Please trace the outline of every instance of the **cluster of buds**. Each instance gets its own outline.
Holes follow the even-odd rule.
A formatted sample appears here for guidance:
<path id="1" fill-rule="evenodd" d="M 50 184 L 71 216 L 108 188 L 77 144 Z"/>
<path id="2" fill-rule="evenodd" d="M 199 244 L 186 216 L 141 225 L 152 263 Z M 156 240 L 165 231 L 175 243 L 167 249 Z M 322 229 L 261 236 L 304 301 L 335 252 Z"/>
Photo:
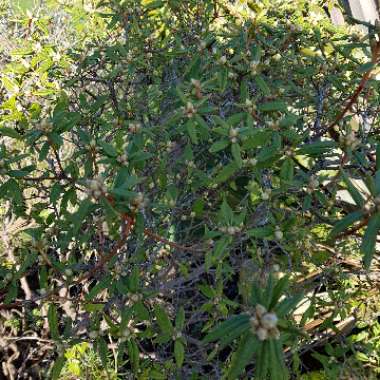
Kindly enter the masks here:
<path id="1" fill-rule="evenodd" d="M 192 86 L 193 84 L 194 89 L 194 93 L 197 98 L 200 99 L 202 98 L 202 93 L 201 82 L 199 80 L 192 78 L 191 81 Z"/>
<path id="2" fill-rule="evenodd" d="M 124 153 L 122 154 L 117 157 L 117 161 L 122 165 L 127 165 L 128 163 L 128 158 L 126 154 Z"/>
<path id="3" fill-rule="evenodd" d="M 236 79 L 237 79 L 238 75 L 234 72 L 230 71 L 228 73 L 228 78 L 233 80 Z"/>
<path id="4" fill-rule="evenodd" d="M 199 46 L 199 51 L 201 51 L 205 49 L 206 49 L 207 45 L 206 41 L 202 40 L 201 39 Z"/>
<path id="5" fill-rule="evenodd" d="M 268 128 L 272 129 L 273 130 L 278 130 L 279 128 L 279 123 L 275 121 L 271 120 L 269 120 L 267 124 Z"/>
<path id="6" fill-rule="evenodd" d="M 113 267 L 113 272 L 118 276 L 119 276 L 123 273 L 124 269 L 120 262 L 116 263 L 115 264 Z"/>
<path id="7" fill-rule="evenodd" d="M 317 187 L 318 189 L 319 183 L 320 185 L 318 178 L 314 175 L 312 175 L 309 180 L 308 186 L 307 187 L 307 191 L 308 193 L 312 193 Z"/>
<path id="8" fill-rule="evenodd" d="M 46 119 L 42 119 L 39 126 L 39 130 L 46 134 L 50 133 L 51 132 L 53 128 L 51 122 L 50 122 Z"/>
<path id="9" fill-rule="evenodd" d="M 275 228 L 274 235 L 277 240 L 281 240 L 283 237 L 283 233 L 280 228 L 281 227 L 277 226 Z"/>
<path id="10" fill-rule="evenodd" d="M 349 148 L 353 150 L 357 148 L 360 144 L 360 140 L 356 138 L 355 134 L 352 130 L 345 135 L 346 136 L 341 135 L 339 138 L 340 145 L 346 148 Z"/>
<path id="11" fill-rule="evenodd" d="M 290 20 L 286 20 L 286 26 L 288 27 L 290 31 L 294 33 L 295 32 L 301 32 L 302 30 L 302 26 L 298 24 L 296 24 L 292 21 Z"/>
<path id="12" fill-rule="evenodd" d="M 219 63 L 223 65 L 225 65 L 227 62 L 227 57 L 224 55 L 219 58 Z"/>
<path id="13" fill-rule="evenodd" d="M 89 332 L 89 335 L 90 339 L 95 339 L 99 337 L 100 335 L 98 331 L 94 330 L 93 330 Z"/>
<path id="14" fill-rule="evenodd" d="M 235 143 L 237 142 L 237 138 L 239 133 L 239 130 L 236 128 L 231 128 L 229 131 L 229 135 L 231 143 Z"/>
<path id="15" fill-rule="evenodd" d="M 119 332 L 121 342 L 124 342 L 128 340 L 135 334 L 139 332 L 139 330 L 133 326 L 133 321 L 129 321 L 128 324 L 129 325 Z"/>
<path id="16" fill-rule="evenodd" d="M 380 212 L 380 196 L 374 197 L 376 198 L 369 197 L 363 207 L 363 211 L 366 215 L 370 215 L 374 213 L 375 212 Z"/>
<path id="17" fill-rule="evenodd" d="M 186 164 L 188 168 L 192 168 L 192 169 L 196 168 L 196 166 L 194 162 L 195 161 L 190 160 L 186 160 L 185 163 Z"/>
<path id="18" fill-rule="evenodd" d="M 293 157 L 294 155 L 294 149 L 292 147 L 288 147 L 285 151 L 285 155 L 288 157 Z"/>
<path id="19" fill-rule="evenodd" d="M 96 199 L 98 199 L 107 192 L 107 188 L 102 178 L 101 177 L 97 177 L 96 179 L 90 180 L 87 181 L 88 187 L 88 193 Z"/>
<path id="20" fill-rule="evenodd" d="M 94 151 L 95 149 L 96 151 L 96 141 L 92 139 L 89 143 L 89 145 L 90 149 Z"/>
<path id="21" fill-rule="evenodd" d="M 252 75 L 256 75 L 258 71 L 258 66 L 259 62 L 257 61 L 251 61 L 250 64 L 250 70 Z"/>
<path id="22" fill-rule="evenodd" d="M 141 123 L 137 122 L 131 122 L 130 124 L 129 122 L 129 126 L 128 129 L 130 133 L 136 133 L 141 130 Z"/>
<path id="23" fill-rule="evenodd" d="M 253 167 L 257 165 L 258 161 L 256 158 L 251 158 L 246 160 L 246 164 Z"/>
<path id="24" fill-rule="evenodd" d="M 142 294 L 136 293 L 131 293 L 130 295 L 129 293 L 129 298 L 132 303 L 136 303 L 142 300 L 143 298 Z"/>
<path id="25" fill-rule="evenodd" d="M 160 248 L 157 252 L 157 258 L 163 258 L 167 257 L 170 253 L 170 246 L 164 246 Z"/>
<path id="26" fill-rule="evenodd" d="M 222 226 L 219 228 L 220 232 L 225 233 L 231 236 L 235 235 L 241 232 L 243 227 L 243 224 L 240 224 L 240 226 Z"/>
<path id="27" fill-rule="evenodd" d="M 256 106 L 250 99 L 246 99 L 245 104 L 246 107 L 248 112 L 251 114 L 254 114 L 256 110 Z"/>
<path id="28" fill-rule="evenodd" d="M 260 341 L 262 341 L 273 338 L 276 339 L 280 339 L 280 333 L 277 327 L 278 319 L 275 313 L 268 312 L 264 306 L 258 304 L 256 307 L 254 312 L 250 319 L 251 330 L 253 334 L 255 334 Z"/>
<path id="29" fill-rule="evenodd" d="M 183 335 L 181 331 L 177 331 L 175 329 L 172 336 L 172 340 L 174 341 L 178 339 L 181 339 Z"/>
<path id="30" fill-rule="evenodd" d="M 189 119 L 193 117 L 196 113 L 196 109 L 194 105 L 189 101 L 184 108 L 183 106 L 182 109 L 184 113 Z"/>
<path id="31" fill-rule="evenodd" d="M 167 203 L 169 207 L 175 207 L 176 203 L 176 200 L 172 198 L 168 200 Z"/>
<path id="32" fill-rule="evenodd" d="M 262 191 L 261 196 L 262 200 L 267 201 L 265 200 L 269 200 L 271 193 L 271 189 L 266 189 Z"/>
<path id="33" fill-rule="evenodd" d="M 144 199 L 144 194 L 141 192 L 140 192 L 135 196 L 136 197 L 132 199 L 130 208 L 131 208 L 132 211 L 137 211 L 135 210 L 140 209 L 144 207 L 145 200 Z"/>
<path id="34" fill-rule="evenodd" d="M 168 141 L 166 145 L 166 150 L 169 154 L 176 146 L 176 143 L 172 141 Z"/>

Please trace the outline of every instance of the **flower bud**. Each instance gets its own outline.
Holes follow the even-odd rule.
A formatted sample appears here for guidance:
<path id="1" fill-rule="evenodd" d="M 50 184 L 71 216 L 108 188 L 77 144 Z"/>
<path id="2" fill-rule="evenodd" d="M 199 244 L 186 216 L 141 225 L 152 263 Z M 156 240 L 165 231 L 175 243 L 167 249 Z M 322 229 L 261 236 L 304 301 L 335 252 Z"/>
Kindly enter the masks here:
<path id="1" fill-rule="evenodd" d="M 266 340 L 268 337 L 268 333 L 266 329 L 262 328 L 258 328 L 256 331 L 256 334 L 259 340 L 262 341 Z"/>
<path id="2" fill-rule="evenodd" d="M 259 305 L 256 305 L 255 311 L 258 318 L 261 318 L 264 313 L 266 313 L 266 309 L 263 305 L 257 304 Z"/>
<path id="3" fill-rule="evenodd" d="M 266 313 L 262 316 L 261 320 L 261 324 L 264 328 L 269 329 L 276 327 L 278 320 L 276 314 L 272 313 Z"/>
<path id="4" fill-rule="evenodd" d="M 65 276 L 70 277 L 74 274 L 73 273 L 72 269 L 68 268 L 66 270 L 65 268 L 64 274 L 65 272 Z"/>
<path id="5" fill-rule="evenodd" d="M 230 139 L 231 138 L 233 138 L 238 136 L 238 129 L 234 128 L 231 128 L 229 132 Z"/>
<path id="6" fill-rule="evenodd" d="M 227 60 L 226 56 L 223 55 L 219 60 L 219 63 L 223 65 L 226 64 Z"/>
<path id="7" fill-rule="evenodd" d="M 274 234 L 276 239 L 279 240 L 281 240 L 283 237 L 283 233 L 279 227 L 276 227 L 275 232 Z"/>
<path id="8" fill-rule="evenodd" d="M 227 229 L 228 234 L 230 235 L 234 235 L 235 231 L 235 228 L 233 226 L 229 226 Z"/>

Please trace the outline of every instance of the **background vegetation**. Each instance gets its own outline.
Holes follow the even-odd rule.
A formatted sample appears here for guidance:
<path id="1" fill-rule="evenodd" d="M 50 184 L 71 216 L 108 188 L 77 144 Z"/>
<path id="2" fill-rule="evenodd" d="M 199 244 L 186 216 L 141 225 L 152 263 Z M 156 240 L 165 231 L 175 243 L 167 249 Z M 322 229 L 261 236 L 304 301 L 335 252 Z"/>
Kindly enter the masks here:
<path id="1" fill-rule="evenodd" d="M 328 15 L 335 2 L 327 1 L 128 0 L 92 1 L 78 0 L 0 0 L 0 216 L 2 221 L 0 252 L 0 337 L 1 377 L 8 379 L 329 379 L 378 379 L 380 356 L 378 231 L 380 227 L 380 154 L 378 130 L 379 86 L 377 70 L 380 52 L 379 27 L 359 28 L 347 17 L 347 26 L 333 26 Z"/>

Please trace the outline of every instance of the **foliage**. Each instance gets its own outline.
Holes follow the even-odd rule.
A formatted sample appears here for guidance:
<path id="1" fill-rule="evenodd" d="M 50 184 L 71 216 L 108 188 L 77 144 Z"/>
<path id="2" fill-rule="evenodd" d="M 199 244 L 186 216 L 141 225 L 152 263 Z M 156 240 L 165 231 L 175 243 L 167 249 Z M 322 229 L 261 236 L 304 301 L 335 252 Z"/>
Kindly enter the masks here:
<path id="1" fill-rule="evenodd" d="M 361 370 L 357 362 L 367 357 L 372 369 L 363 376 L 378 372 L 378 357 L 372 353 L 379 330 L 375 322 L 368 324 L 367 333 L 376 336 L 358 349 L 354 335 L 346 338 L 355 326 L 378 315 L 378 299 L 368 285 L 378 280 L 377 237 L 380 226 L 380 148 L 378 134 L 379 86 L 376 73 L 380 52 L 377 26 L 367 34 L 353 26 L 333 27 L 326 13 L 334 2 L 305 1 L 137 0 L 1 2 L 1 36 L 0 141 L 0 201 L 3 226 L 0 267 L 0 308 L 5 346 L 12 342 L 14 356 L 3 350 L 5 377 L 28 374 L 34 378 L 65 378 L 83 375 L 89 369 L 93 378 L 181 379 L 224 378 L 302 378 L 311 349 L 325 377 L 336 378 L 344 373 L 316 350 L 322 347 L 332 358 Z M 347 349 L 340 351 L 335 345 L 338 338 L 345 339 Z M 43 347 L 41 357 L 32 358 L 37 347 Z"/>

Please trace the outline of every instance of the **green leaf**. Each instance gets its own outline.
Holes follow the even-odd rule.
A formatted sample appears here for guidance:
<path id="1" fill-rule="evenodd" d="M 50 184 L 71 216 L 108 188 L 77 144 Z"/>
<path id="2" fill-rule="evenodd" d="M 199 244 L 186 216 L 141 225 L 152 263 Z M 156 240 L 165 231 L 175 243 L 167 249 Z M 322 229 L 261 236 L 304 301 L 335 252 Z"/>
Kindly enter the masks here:
<path id="1" fill-rule="evenodd" d="M 12 79 L 8 77 L 3 76 L 1 80 L 5 89 L 10 92 L 13 93 L 17 93 L 19 90 L 19 83 L 14 79 Z"/>
<path id="2" fill-rule="evenodd" d="M 88 294 L 85 295 L 86 300 L 89 301 L 90 301 L 95 298 L 95 296 L 101 292 L 102 291 L 108 288 L 111 282 L 111 276 L 107 276 L 100 281 L 93 287 L 91 289 Z"/>
<path id="3" fill-rule="evenodd" d="M 232 162 L 226 166 L 219 172 L 214 181 L 216 184 L 224 182 L 237 172 L 239 168 L 238 167 L 236 163 L 237 162 Z"/>
<path id="4" fill-rule="evenodd" d="M 163 333 L 170 335 L 174 334 L 173 333 L 173 327 L 171 322 L 166 312 L 162 307 L 158 306 L 155 309 L 155 314 L 157 321 L 158 324 Z"/>
<path id="5" fill-rule="evenodd" d="M 303 298 L 304 297 L 302 293 L 301 293 L 291 297 L 289 297 L 282 300 L 275 308 L 276 313 L 279 318 L 282 318 L 298 305 Z"/>
<path id="6" fill-rule="evenodd" d="M 247 332 L 250 328 L 249 320 L 245 323 L 243 323 L 237 326 L 231 331 L 228 332 L 224 334 L 218 342 L 218 350 L 222 350 L 223 349 L 229 344 L 233 341 Z"/>
<path id="7" fill-rule="evenodd" d="M 290 182 L 293 180 L 294 174 L 294 163 L 292 159 L 290 158 L 286 158 L 283 163 L 281 167 L 280 175 L 282 180 L 289 182 Z"/>
<path id="8" fill-rule="evenodd" d="M 262 75 L 256 75 L 254 81 L 255 81 L 257 86 L 263 94 L 263 95 L 268 96 L 271 94 L 270 89 L 266 83 Z"/>
<path id="9" fill-rule="evenodd" d="M 140 355 L 138 347 L 135 341 L 134 340 L 130 340 L 127 342 L 128 350 L 128 354 L 132 368 L 133 368 L 134 372 L 137 372 L 140 366 Z"/>
<path id="10" fill-rule="evenodd" d="M 4 304 L 8 304 L 12 302 L 17 297 L 18 291 L 18 286 L 16 282 L 17 281 L 12 281 L 12 283 L 8 286 L 5 299 L 4 300 Z"/>
<path id="11" fill-rule="evenodd" d="M 60 195 L 64 190 L 64 189 L 59 183 L 55 183 L 52 187 L 51 189 L 50 196 L 50 202 L 54 204 L 56 203 Z"/>
<path id="12" fill-rule="evenodd" d="M 259 380 L 266 380 L 267 378 L 267 374 L 270 366 L 269 359 L 270 351 L 269 344 L 268 340 L 261 343 L 260 349 L 257 356 L 256 365 L 255 377 Z"/>
<path id="13" fill-rule="evenodd" d="M 181 368 L 184 362 L 185 350 L 184 346 L 181 341 L 177 340 L 176 340 L 174 344 L 174 352 L 176 363 L 178 368 Z"/>
<path id="14" fill-rule="evenodd" d="M 185 125 L 187 131 L 189 135 L 190 139 L 193 144 L 198 144 L 198 140 L 196 128 L 196 124 L 192 120 L 188 120 Z"/>
<path id="15" fill-rule="evenodd" d="M 22 139 L 22 136 L 14 129 L 6 127 L 0 127 L 0 135 L 1 135 L 17 139 Z"/>
<path id="16" fill-rule="evenodd" d="M 42 146 L 39 155 L 38 160 L 41 161 L 45 160 L 48 154 L 50 149 L 50 145 L 49 142 L 45 142 Z"/>
<path id="17" fill-rule="evenodd" d="M 81 202 L 77 211 L 72 217 L 73 223 L 73 233 L 76 234 L 79 230 L 84 220 L 89 213 L 90 211 L 91 203 L 89 199 L 86 199 Z"/>
<path id="18" fill-rule="evenodd" d="M 219 339 L 226 334 L 230 333 L 230 332 L 241 325 L 248 323 L 250 317 L 247 315 L 242 314 L 240 315 L 236 315 L 231 317 L 227 320 L 223 322 L 219 325 L 213 329 L 203 338 L 202 342 L 205 343 L 209 343 L 213 341 L 215 341 Z"/>
<path id="19" fill-rule="evenodd" d="M 350 194 L 355 202 L 357 206 L 362 207 L 364 206 L 365 201 L 363 197 L 360 193 L 359 191 L 353 184 L 345 172 L 342 171 L 342 176 L 345 183 L 347 187 L 347 189 Z"/>
<path id="20" fill-rule="evenodd" d="M 268 310 L 272 310 L 276 305 L 278 302 L 280 298 L 284 293 L 288 286 L 289 282 L 289 276 L 285 276 L 278 280 L 274 287 L 272 294 L 271 299 Z"/>
<path id="21" fill-rule="evenodd" d="M 215 260 L 219 260 L 224 252 L 228 246 L 230 242 L 230 237 L 226 236 L 225 236 L 220 239 L 216 243 L 212 253 L 212 258 Z"/>
<path id="22" fill-rule="evenodd" d="M 367 269 L 369 268 L 372 260 L 375 249 L 377 235 L 379 231 L 380 227 L 380 214 L 378 213 L 373 216 L 370 219 L 362 241 L 361 250 L 364 255 L 364 264 Z"/>
<path id="23" fill-rule="evenodd" d="M 260 287 L 258 285 L 256 281 L 254 281 L 252 282 L 251 299 L 251 304 L 253 305 L 262 304 L 266 301 L 263 298 L 263 289 Z"/>
<path id="24" fill-rule="evenodd" d="M 243 166 L 243 162 L 241 156 L 241 150 L 239 144 L 235 143 L 232 143 L 231 148 L 231 152 L 234 159 L 236 163 L 238 168 L 240 168 Z"/>
<path id="25" fill-rule="evenodd" d="M 356 211 L 347 215 L 336 223 L 330 233 L 330 238 L 334 238 L 335 237 L 340 233 L 345 230 L 351 225 L 355 222 L 361 219 L 364 215 L 365 214 L 361 211 Z"/>
<path id="26" fill-rule="evenodd" d="M 230 127 L 227 122 L 217 115 L 213 115 L 212 117 L 212 121 L 213 119 L 214 123 L 219 124 L 222 128 L 223 134 L 227 136 L 229 132 Z"/>
<path id="27" fill-rule="evenodd" d="M 358 67 L 357 68 L 357 72 L 360 73 L 364 73 L 369 71 L 373 69 L 375 65 L 372 61 L 371 61 L 363 64 Z"/>
<path id="28" fill-rule="evenodd" d="M 232 223 L 234 219 L 234 215 L 233 211 L 226 200 L 227 199 L 224 199 L 221 206 L 220 213 L 225 223 L 230 224 Z"/>
<path id="29" fill-rule="evenodd" d="M 375 174 L 375 190 L 376 196 L 379 195 L 380 195 L 380 170 L 377 170 Z"/>
<path id="30" fill-rule="evenodd" d="M 101 358 L 101 362 L 104 368 L 107 368 L 108 358 L 108 349 L 107 344 L 102 336 L 97 339 L 97 344 L 100 360 Z"/>
<path id="31" fill-rule="evenodd" d="M 51 370 L 50 376 L 52 380 L 56 380 L 60 379 L 60 375 L 63 368 L 67 359 L 65 355 L 60 355 L 54 363 Z"/>
<path id="32" fill-rule="evenodd" d="M 54 340 L 58 340 L 59 338 L 58 320 L 58 316 L 56 307 L 52 302 L 49 306 L 47 315 L 50 332 L 51 336 Z"/>
<path id="33" fill-rule="evenodd" d="M 260 345 L 259 341 L 250 333 L 249 333 L 244 336 L 240 342 L 236 352 L 234 353 L 232 358 L 230 367 L 228 371 L 227 378 L 230 380 L 235 380 L 242 374 L 246 367 L 252 359 L 254 354 L 258 349 Z"/>
<path id="34" fill-rule="evenodd" d="M 287 106 L 285 102 L 281 101 L 272 101 L 264 103 L 263 103 L 258 106 L 258 110 L 264 112 L 283 111 L 287 111 Z"/>
<path id="35" fill-rule="evenodd" d="M 110 144 L 104 141 L 100 140 L 96 142 L 98 143 L 97 144 L 102 147 L 104 153 L 109 156 L 114 157 L 116 157 L 118 154 L 116 149 Z"/>
<path id="36" fill-rule="evenodd" d="M 336 142 L 332 140 L 328 140 L 330 141 L 321 141 L 301 146 L 297 151 L 297 154 L 303 154 L 313 156 L 319 156 L 327 152 L 331 152 L 332 150 L 338 146 Z"/>
<path id="37" fill-rule="evenodd" d="M 213 145 L 209 148 L 209 152 L 211 153 L 215 153 L 220 151 L 226 148 L 229 144 L 230 143 L 229 140 L 220 140 L 216 142 L 212 144 Z"/>
<path id="38" fill-rule="evenodd" d="M 181 330 L 184 328 L 185 318 L 185 312 L 183 307 L 180 307 L 180 308 L 177 313 L 175 321 L 175 326 L 177 330 Z"/>
<path id="39" fill-rule="evenodd" d="M 222 68 L 218 73 L 218 82 L 221 93 L 223 93 L 226 89 L 228 81 L 228 69 L 226 68 Z"/>
<path id="40" fill-rule="evenodd" d="M 264 238 L 269 236 L 273 234 L 273 228 L 269 226 L 265 226 L 267 227 L 259 227 L 251 229 L 247 231 L 248 236 L 256 238 Z"/>
<path id="41" fill-rule="evenodd" d="M 270 365 L 269 368 L 270 376 L 271 380 L 285 380 L 289 377 L 287 369 L 284 362 L 284 358 L 282 349 L 282 345 L 280 340 L 268 339 L 269 349 L 268 351 L 269 355 L 269 361 Z"/>

